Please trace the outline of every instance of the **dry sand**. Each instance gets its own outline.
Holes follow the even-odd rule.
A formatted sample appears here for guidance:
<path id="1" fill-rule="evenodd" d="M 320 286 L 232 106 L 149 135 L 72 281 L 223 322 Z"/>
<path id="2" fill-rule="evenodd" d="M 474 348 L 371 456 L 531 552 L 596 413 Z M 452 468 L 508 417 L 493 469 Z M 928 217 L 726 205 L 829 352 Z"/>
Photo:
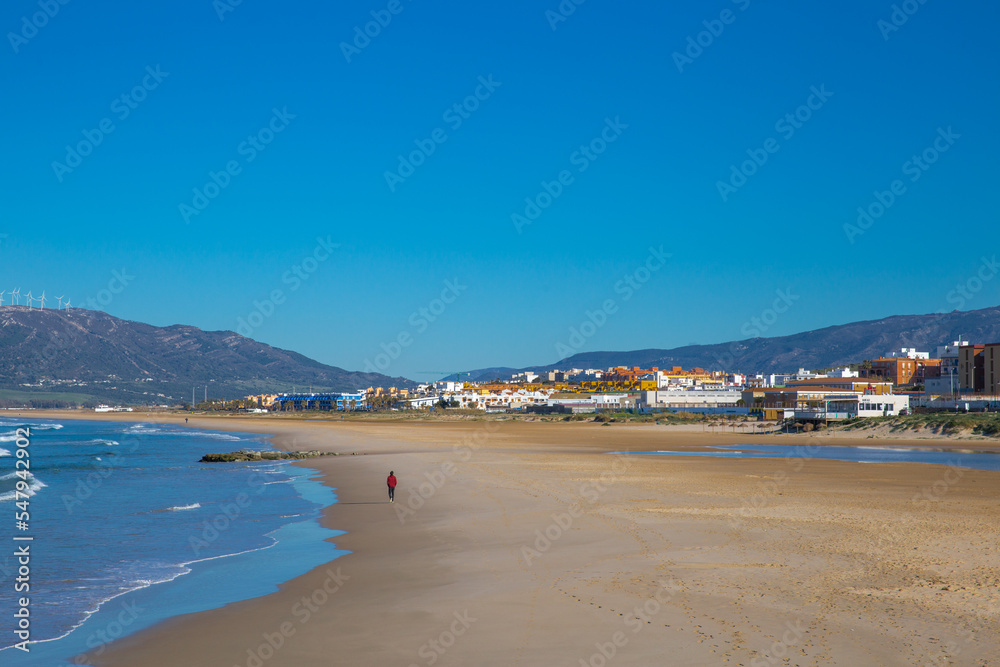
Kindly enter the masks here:
<path id="1" fill-rule="evenodd" d="M 1000 664 L 1000 472 L 961 470 L 922 464 L 861 464 L 810 459 L 728 459 L 697 457 L 615 457 L 607 451 L 693 448 L 730 443 L 845 444 L 840 438 L 716 435 L 652 426 L 506 422 L 418 423 L 311 422 L 282 419 L 193 419 L 191 426 L 273 433 L 284 449 L 322 449 L 359 455 L 311 460 L 304 465 L 320 469 L 340 500 L 326 511 L 325 524 L 348 532 L 334 541 L 351 553 L 286 584 L 275 594 L 177 618 L 114 643 L 95 663 L 101 667 L 383 665 L 975 665 Z M 391 468 L 400 479 L 396 504 L 388 504 L 383 480 Z M 948 442 L 894 439 L 890 445 L 946 446 Z M 996 442 L 962 442 L 957 447 L 1000 450 Z"/>

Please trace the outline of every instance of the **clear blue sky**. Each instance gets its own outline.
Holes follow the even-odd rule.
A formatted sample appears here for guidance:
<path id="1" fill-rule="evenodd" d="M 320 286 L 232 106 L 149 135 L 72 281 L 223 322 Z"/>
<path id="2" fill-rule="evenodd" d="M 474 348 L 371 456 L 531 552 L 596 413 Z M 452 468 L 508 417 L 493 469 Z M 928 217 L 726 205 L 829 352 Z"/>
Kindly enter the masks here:
<path id="1" fill-rule="evenodd" d="M 184 323 L 211 330 L 236 329 L 247 319 L 252 338 L 349 369 L 361 369 L 401 334 L 408 343 L 382 370 L 424 381 L 449 370 L 554 363 L 560 352 L 661 347 L 744 339 L 763 315 L 768 337 L 880 316 L 985 307 L 1000 302 L 1000 279 L 986 280 L 970 298 L 954 296 L 997 250 L 1000 90 L 999 6 L 985 2 L 911 2 L 905 23 L 888 2 L 805 3 L 721 0 L 680 7 L 588 0 L 557 21 L 558 2 L 423 3 L 419 0 L 280 3 L 246 0 L 235 7 L 208 0 L 114 5 L 14 0 L 1 9 L 4 136 L 0 233 L 0 289 L 70 297 L 75 307 L 92 303 L 116 316 L 161 325 Z M 867 228 L 846 228 L 897 180 L 898 196 Z M 526 213 L 526 197 L 548 206 L 528 225 Z M 764 165 L 748 164 L 745 183 L 730 171 L 755 155 Z M 412 173 L 398 162 L 424 145 Z M 936 162 L 919 167 L 907 162 L 927 149 Z M 600 324 L 573 338 L 590 311 Z M 774 318 L 778 289 L 792 294 Z M 263 304 L 278 289 L 281 304 Z"/>

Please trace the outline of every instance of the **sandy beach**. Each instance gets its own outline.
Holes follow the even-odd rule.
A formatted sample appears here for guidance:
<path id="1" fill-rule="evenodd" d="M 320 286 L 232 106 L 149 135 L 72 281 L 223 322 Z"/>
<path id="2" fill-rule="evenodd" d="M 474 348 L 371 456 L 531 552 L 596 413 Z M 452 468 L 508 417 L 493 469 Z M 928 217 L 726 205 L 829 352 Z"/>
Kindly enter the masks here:
<path id="1" fill-rule="evenodd" d="M 169 666 L 455 665 L 1000 665 L 1000 473 L 912 463 L 863 464 L 809 458 L 751 459 L 668 456 L 616 456 L 607 452 L 700 449 L 712 444 L 850 444 L 1000 450 L 997 440 L 958 441 L 718 434 L 651 425 L 497 422 L 348 422 L 221 417 L 191 419 L 191 427 L 271 433 L 277 446 L 288 450 L 321 449 L 342 454 L 304 462 L 337 490 L 339 501 L 327 510 L 324 524 L 347 532 L 334 542 L 351 553 L 283 585 L 278 593 L 174 619 L 120 640 L 91 661 L 100 667 Z M 394 505 L 387 502 L 384 479 L 391 468 L 400 480 Z M 179 421 L 136 414 L 108 416 L 113 420 Z"/>

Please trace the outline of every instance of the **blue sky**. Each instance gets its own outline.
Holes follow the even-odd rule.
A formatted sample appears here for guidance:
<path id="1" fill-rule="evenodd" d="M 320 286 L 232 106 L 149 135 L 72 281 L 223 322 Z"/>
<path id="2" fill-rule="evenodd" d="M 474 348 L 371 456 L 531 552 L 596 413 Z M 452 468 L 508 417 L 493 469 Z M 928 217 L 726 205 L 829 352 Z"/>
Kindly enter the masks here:
<path id="1" fill-rule="evenodd" d="M 552 363 L 566 352 L 674 346 L 744 339 L 754 317 L 770 321 L 761 335 L 779 335 L 886 315 L 996 306 L 1000 279 L 965 297 L 953 297 L 996 251 L 1000 92 L 999 8 L 991 2 L 911 3 L 850 2 L 823 6 L 722 0 L 681 7 L 562 2 L 423 3 L 419 0 L 225 4 L 208 0 L 102 7 L 92 3 L 13 0 L 0 13 L 5 124 L 0 289 L 63 297 L 138 321 L 236 330 L 334 365 L 429 380 L 445 371 Z M 877 215 L 858 227 L 858 207 Z"/>

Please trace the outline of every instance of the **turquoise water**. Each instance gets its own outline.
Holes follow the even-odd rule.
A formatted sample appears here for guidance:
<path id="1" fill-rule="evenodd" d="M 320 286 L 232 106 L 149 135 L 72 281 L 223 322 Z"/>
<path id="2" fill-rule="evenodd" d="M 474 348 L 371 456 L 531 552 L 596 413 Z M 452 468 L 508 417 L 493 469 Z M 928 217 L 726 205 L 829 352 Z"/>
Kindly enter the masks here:
<path id="1" fill-rule="evenodd" d="M 271 449 L 261 436 L 148 424 L 119 424 L 104 422 L 32 422 L 31 428 L 30 528 L 24 532 L 15 528 L 14 469 L 15 431 L 24 421 L 0 418 L 0 542 L 0 648 L 18 643 L 12 614 L 19 596 L 30 595 L 31 641 L 28 654 L 16 648 L 0 649 L 0 664 L 58 666 L 83 653 L 86 657 L 71 664 L 89 664 L 87 659 L 102 654 L 106 643 L 176 615 L 205 610 L 274 592 L 278 585 L 346 553 L 327 540 L 343 533 L 319 526 L 321 510 L 336 501 L 335 491 L 315 480 L 316 471 L 282 462 L 239 464 L 199 464 L 203 453 L 246 449 Z M 13 555 L 16 536 L 31 536 L 30 593 L 14 592 L 19 564 Z"/>
<path id="2" fill-rule="evenodd" d="M 932 464 L 983 470 L 1000 470 L 1000 454 L 985 452 L 934 451 L 923 449 L 854 446 L 804 445 L 782 445 L 750 444 L 715 446 L 711 447 L 712 451 L 644 451 L 619 453 L 639 455 L 665 455 L 742 458 L 764 458 L 825 459 L 864 463 L 880 463 L 899 462 Z"/>

